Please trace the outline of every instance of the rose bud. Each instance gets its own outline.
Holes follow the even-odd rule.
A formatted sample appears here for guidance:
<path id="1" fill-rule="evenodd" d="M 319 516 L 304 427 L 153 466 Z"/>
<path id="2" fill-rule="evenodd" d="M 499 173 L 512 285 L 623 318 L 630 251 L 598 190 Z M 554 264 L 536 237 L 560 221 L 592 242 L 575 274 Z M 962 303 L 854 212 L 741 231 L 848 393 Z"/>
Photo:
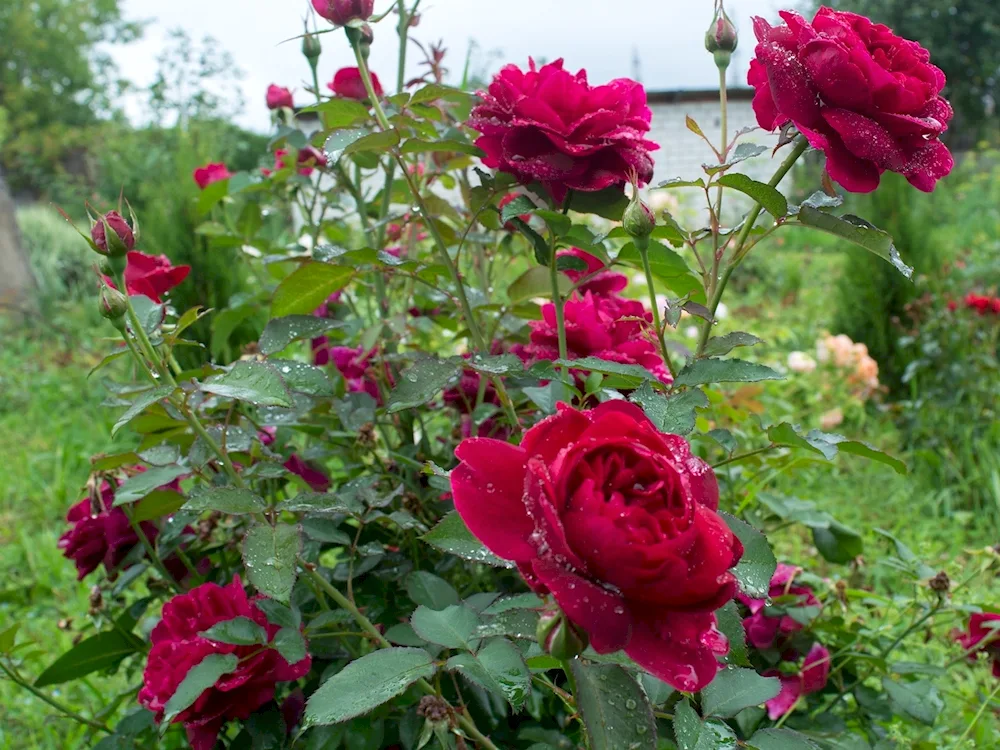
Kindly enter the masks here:
<path id="1" fill-rule="evenodd" d="M 311 66 L 315 66 L 316 62 L 320 56 L 322 51 L 322 45 L 317 35 L 307 33 L 303 36 L 302 47 L 302 53 L 309 62 Z"/>
<path id="2" fill-rule="evenodd" d="M 374 0 L 312 0 L 312 6 L 318 14 L 335 25 L 342 26 L 354 20 L 366 20 L 374 14 Z"/>
<path id="3" fill-rule="evenodd" d="M 648 247 L 649 238 L 656 225 L 656 218 L 650 208 L 644 204 L 636 190 L 630 203 L 623 214 L 622 225 L 626 232 L 632 237 L 637 248 L 642 250 Z"/>
<path id="4" fill-rule="evenodd" d="M 99 310 L 102 317 L 110 321 L 117 329 L 124 330 L 124 317 L 127 311 L 128 302 L 125 296 L 116 289 L 105 284 L 102 284 L 99 305 Z"/>
<path id="5" fill-rule="evenodd" d="M 724 8 L 721 4 L 705 37 L 705 48 L 714 55 L 716 63 L 720 68 L 727 68 L 731 60 L 732 53 L 738 48 L 738 34 L 732 21 L 726 13 Z"/>
<path id="6" fill-rule="evenodd" d="M 113 257 L 122 257 L 135 248 L 135 238 L 132 228 L 120 213 L 116 211 L 110 211 L 94 222 L 91 231 L 91 238 L 98 252 Z"/>
<path id="7" fill-rule="evenodd" d="M 541 648 L 555 658 L 562 660 L 569 660 L 574 658 L 585 651 L 589 644 L 589 639 L 586 632 L 565 618 L 562 612 L 556 612 L 543 614 L 536 631 L 536 637 Z"/>
<path id="8" fill-rule="evenodd" d="M 273 110 L 284 108 L 293 108 L 294 104 L 292 92 L 287 88 L 278 86 L 272 83 L 267 89 L 266 98 L 266 102 L 268 109 Z"/>

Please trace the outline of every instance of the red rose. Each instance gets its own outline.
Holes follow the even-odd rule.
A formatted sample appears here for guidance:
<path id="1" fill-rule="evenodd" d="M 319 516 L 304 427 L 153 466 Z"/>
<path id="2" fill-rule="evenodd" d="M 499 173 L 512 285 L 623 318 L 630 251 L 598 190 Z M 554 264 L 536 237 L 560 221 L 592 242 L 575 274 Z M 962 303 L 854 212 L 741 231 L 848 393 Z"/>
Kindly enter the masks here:
<path id="1" fill-rule="evenodd" d="M 590 292 L 596 296 L 610 296 L 625 289 L 628 285 L 627 277 L 610 269 L 598 258 L 578 248 L 568 248 L 557 253 L 557 257 L 573 257 L 583 261 L 588 267 L 583 271 L 569 269 L 562 271 L 575 283 L 585 277 L 590 276 L 589 280 L 577 288 L 580 293 Z"/>
<path id="2" fill-rule="evenodd" d="M 79 581 L 103 564 L 109 579 L 117 576 L 118 568 L 129 554 L 141 542 L 122 507 L 113 507 L 116 489 L 120 482 L 114 479 L 114 485 L 106 480 L 102 482 L 97 498 L 86 497 L 69 509 L 65 518 L 71 527 L 59 538 L 58 545 L 65 557 L 73 561 L 77 568 Z M 175 558 L 166 560 L 168 571 L 176 578 L 183 578 L 188 570 Z M 154 542 L 160 530 L 151 522 L 141 522 L 140 527 L 149 542 Z M 180 491 L 179 481 L 175 480 L 159 489 Z M 135 467 L 139 471 L 144 471 L 144 467 Z"/>
<path id="3" fill-rule="evenodd" d="M 287 88 L 278 86 L 272 83 L 267 89 L 266 98 L 267 107 L 272 110 L 283 108 L 293 108 L 294 104 L 292 92 Z"/>
<path id="4" fill-rule="evenodd" d="M 120 213 L 116 211 L 109 211 L 97 220 L 91 228 L 91 238 L 98 249 L 105 253 L 109 251 L 106 234 L 105 223 L 119 238 L 127 250 L 131 251 L 135 245 L 135 238 L 132 228 Z"/>
<path id="5" fill-rule="evenodd" d="M 754 30 L 759 42 L 747 81 L 757 90 L 753 104 L 760 126 L 771 131 L 791 121 L 815 148 L 825 151 L 829 176 L 850 192 L 867 193 L 878 187 L 881 173 L 887 170 L 903 174 L 916 187 L 928 193 L 955 165 L 948 148 L 938 140 L 954 113 L 940 93 L 945 84 L 945 75 L 929 62 L 929 53 L 917 43 L 897 37 L 891 30 L 862 16 L 822 7 L 811 24 L 794 12 L 779 13 L 787 24 L 772 28 L 763 18 L 754 18 Z"/>
<path id="6" fill-rule="evenodd" d="M 318 14 L 338 26 L 344 25 L 353 20 L 366 20 L 374 14 L 374 0 L 312 0 L 313 7 Z"/>
<path id="7" fill-rule="evenodd" d="M 740 592 L 736 598 L 750 609 L 750 616 L 743 621 L 748 643 L 756 649 L 782 648 L 788 636 L 803 629 L 803 625 L 788 615 L 775 617 L 767 615 L 765 609 L 768 603 L 765 599 L 753 599 Z M 768 597 L 774 599 L 781 597 L 796 597 L 796 603 L 782 606 L 803 607 L 817 607 L 821 606 L 810 587 L 803 585 L 794 585 L 794 580 L 800 569 L 784 564 L 779 564 L 771 580 Z"/>
<path id="8" fill-rule="evenodd" d="M 224 163 L 209 163 L 202 167 L 196 169 L 193 174 L 194 179 L 200 189 L 204 189 L 209 185 L 224 180 L 228 179 L 232 176 Z"/>
<path id="9" fill-rule="evenodd" d="M 526 581 L 539 594 L 551 594 L 569 618 L 587 632 L 596 651 L 607 654 L 621 649 L 651 673 L 682 691 L 697 691 L 713 680 L 719 666 L 715 655 L 727 652 L 728 642 L 716 629 L 715 611 L 736 594 L 736 580 L 729 570 L 742 557 L 742 546 L 718 514 L 718 483 L 710 467 L 693 455 L 682 437 L 660 433 L 637 405 L 612 400 L 586 412 L 560 405 L 559 412 L 527 431 L 519 447 L 488 438 L 464 439 L 455 452 L 461 463 L 450 475 L 455 506 L 471 531 L 494 553 L 517 564 Z"/>
<path id="10" fill-rule="evenodd" d="M 641 185 L 651 181 L 654 163 L 649 153 L 660 147 L 644 138 L 650 128 L 651 114 L 642 85 L 629 79 L 617 79 L 603 86 L 590 86 L 583 70 L 574 75 L 563 69 L 562 59 L 537 69 L 530 59 L 527 73 L 514 65 L 506 65 L 494 79 L 487 92 L 480 92 L 483 102 L 472 110 L 468 125 L 483 134 L 475 143 L 486 153 L 484 163 L 489 167 L 513 174 L 521 183 L 542 182 L 556 202 L 561 203 L 569 190 L 596 191 L 627 182 L 634 171 Z"/>
<path id="11" fill-rule="evenodd" d="M 992 613 L 977 613 L 971 615 L 968 629 L 965 633 L 958 631 L 953 634 L 963 649 L 968 651 L 979 647 L 976 651 L 972 651 L 969 655 L 970 660 L 975 660 L 977 651 L 986 652 L 992 661 L 992 672 L 995 677 L 1000 678 L 1000 614 Z"/>
<path id="12" fill-rule="evenodd" d="M 175 596 L 163 606 L 161 622 L 152 630 L 150 650 L 139 695 L 139 703 L 156 714 L 156 721 L 162 721 L 166 704 L 191 669 L 212 654 L 235 654 L 240 660 L 235 670 L 225 675 L 198 697 L 194 703 L 173 720 L 184 723 L 192 750 L 212 750 L 221 727 L 230 719 L 246 719 L 256 710 L 273 699 L 276 683 L 300 679 L 310 671 L 311 657 L 307 656 L 292 666 L 275 650 L 258 646 L 240 646 L 212 641 L 199 635 L 217 623 L 240 617 L 248 618 L 267 629 L 269 642 L 280 628 L 269 623 L 253 600 L 248 600 L 240 580 L 237 576 L 229 586 L 206 583 L 185 594 Z"/>
<path id="13" fill-rule="evenodd" d="M 162 303 L 162 296 L 184 281 L 190 272 L 191 266 L 173 266 L 165 255 L 154 256 L 137 251 L 128 252 L 126 269 L 124 274 L 127 292 L 130 296 L 144 295 L 156 303 Z M 111 279 L 105 278 L 106 282 L 113 286 Z"/>
<path id="14" fill-rule="evenodd" d="M 781 688 L 779 694 L 765 703 L 770 720 L 775 720 L 792 711 L 800 696 L 810 695 L 821 691 L 826 685 L 829 677 L 831 665 L 831 654 L 823 645 L 815 643 L 806 656 L 797 674 L 786 674 L 773 671 L 766 672 L 764 676 L 776 676 L 780 678 Z"/>
<path id="15" fill-rule="evenodd" d="M 359 69 L 349 67 L 338 70 L 328 87 L 336 96 L 361 101 L 367 100 L 368 96 Z M 377 75 L 372 71 L 371 76 L 374 90 L 377 97 L 381 98 L 384 93 Z"/>
<path id="16" fill-rule="evenodd" d="M 650 370 L 665 384 L 673 381 L 656 345 L 645 335 L 652 325 L 652 316 L 640 302 L 613 296 L 598 296 L 588 291 L 581 297 L 575 295 L 564 303 L 564 318 L 569 359 L 578 359 L 592 356 L 607 361 L 625 364 L 638 364 Z M 542 320 L 531 322 L 530 344 L 511 349 L 527 361 L 559 359 L 558 333 L 554 304 L 548 303 L 542 307 Z"/>

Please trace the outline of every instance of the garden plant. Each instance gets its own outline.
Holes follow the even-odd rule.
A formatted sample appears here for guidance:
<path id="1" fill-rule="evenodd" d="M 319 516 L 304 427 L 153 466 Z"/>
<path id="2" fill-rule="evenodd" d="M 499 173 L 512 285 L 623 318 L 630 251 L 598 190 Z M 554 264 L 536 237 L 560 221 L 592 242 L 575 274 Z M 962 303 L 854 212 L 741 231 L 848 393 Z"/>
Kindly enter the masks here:
<path id="1" fill-rule="evenodd" d="M 84 746 L 110 750 L 141 748 L 656 750 L 937 747 L 918 738 L 939 719 L 954 672 L 973 662 L 981 703 L 951 741 L 959 748 L 993 713 L 1000 682 L 1000 609 L 969 595 L 1000 568 L 997 549 L 973 550 L 960 578 L 930 566 L 889 532 L 874 555 L 897 573 L 891 591 L 872 587 L 861 572 L 862 535 L 810 501 L 769 494 L 769 482 L 810 462 L 873 461 L 884 473 L 907 473 L 905 464 L 866 441 L 801 427 L 733 396 L 735 387 L 783 379 L 786 373 L 753 360 L 754 332 L 715 333 L 730 276 L 768 237 L 820 231 L 878 256 L 906 278 L 913 273 L 887 233 L 842 209 L 843 193 L 872 193 L 887 170 L 929 193 L 955 164 L 941 137 L 952 116 L 941 74 L 922 47 L 859 15 L 822 8 L 811 21 L 793 12 L 754 21 L 755 46 L 747 77 L 760 130 L 781 133 L 774 149 L 727 127 L 727 75 L 740 39 L 719 0 L 706 35 L 704 63 L 719 68 L 721 141 L 713 143 L 690 117 L 688 138 L 705 140 L 717 157 L 696 180 L 653 174 L 652 151 L 687 148 L 649 140 L 651 114 L 642 85 L 626 78 L 596 83 L 562 61 L 509 63 L 480 91 L 445 85 L 445 49 L 412 44 L 422 2 L 401 0 L 376 16 L 373 0 L 314 0 L 301 43 L 310 85 L 299 91 L 275 83 L 263 96 L 275 123 L 264 168 L 233 172 L 221 161 L 197 169 L 199 233 L 213 254 L 258 282 L 219 309 L 175 309 L 170 292 L 192 281 L 189 268 L 161 254 L 124 195 L 114 210 L 92 206 L 92 224 L 81 231 L 98 271 L 95 304 L 110 325 L 105 364 L 126 364 L 135 379 L 114 383 L 115 433 L 133 433 L 134 449 L 95 457 L 85 490 L 67 510 L 59 548 L 91 594 L 73 647 L 37 672 L 24 657 L 35 646 L 15 622 L 0 628 L 0 671 L 59 715 L 85 726 Z M 830 370 L 840 385 L 823 427 L 855 418 L 880 391 L 877 362 L 846 337 L 824 337 L 816 355 L 795 352 L 786 371 Z M 995 354 L 1000 300 L 973 294 L 950 310 Z M 782 192 L 785 177 L 808 150 L 821 151 L 826 170 L 813 195 L 796 204 Z M 807 559 L 776 559 L 768 538 L 791 527 L 805 532 L 830 574 L 818 576 Z M 60 686 L 76 680 L 99 686 L 113 674 L 122 692 L 104 694 L 102 710 L 84 715 L 60 697 Z M 646 205 L 650 191 L 684 191 L 699 202 L 700 222 L 690 227 Z M 372 44 L 399 44 L 399 66 L 392 83 L 367 65 Z M 356 64 L 321 80 L 323 47 L 349 44 Z M 252 320 L 267 320 L 255 344 L 233 350 L 229 336 Z M 764 183 L 738 171 L 750 159 L 771 159 L 773 177 Z M 211 346 L 187 339 L 184 333 L 204 318 L 211 320 Z M 908 378 L 928 378 L 939 369 L 929 354 L 912 366 Z M 407 54 L 424 54 L 421 77 L 407 81 Z M 857 486 L 857 503 L 878 503 L 878 487 Z"/>

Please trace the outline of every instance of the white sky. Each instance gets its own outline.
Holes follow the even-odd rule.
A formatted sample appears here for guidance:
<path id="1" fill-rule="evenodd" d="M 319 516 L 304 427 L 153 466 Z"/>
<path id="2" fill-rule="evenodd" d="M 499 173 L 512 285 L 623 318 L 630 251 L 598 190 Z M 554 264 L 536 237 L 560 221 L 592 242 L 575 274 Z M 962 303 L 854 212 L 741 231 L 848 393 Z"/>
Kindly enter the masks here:
<path id="1" fill-rule="evenodd" d="M 424 44 L 445 39 L 453 82 L 460 77 L 470 40 L 478 43 L 480 66 L 488 62 L 491 72 L 507 61 L 525 66 L 529 55 L 552 60 L 563 56 L 569 69 L 587 68 L 592 84 L 633 74 L 633 49 L 640 55 L 642 80 L 650 90 L 716 86 L 717 72 L 702 40 L 711 20 L 713 0 L 423 0 L 420 25 L 413 33 Z M 157 54 L 162 50 L 168 29 L 183 27 L 195 38 L 213 35 L 247 75 L 241 83 L 247 107 L 238 122 L 261 132 L 269 127 L 269 117 L 263 103 L 265 91 L 270 82 L 301 89 L 310 73 L 296 41 L 280 45 L 281 40 L 300 35 L 309 0 L 123 0 L 126 17 L 151 21 L 142 41 L 113 51 L 126 77 L 143 86 L 154 78 Z M 798 0 L 727 0 L 727 9 L 741 31 L 741 46 L 730 73 L 743 79 L 754 43 L 750 18 L 754 15 L 775 16 L 776 8 L 794 6 Z M 391 16 L 376 26 L 371 65 L 387 89 L 395 86 L 397 41 Z M 330 80 L 337 69 L 352 64 L 353 56 L 341 32 L 321 36 L 324 49 L 320 62 L 321 85 Z M 419 51 L 411 45 L 409 72 L 415 74 Z M 376 0 L 376 13 L 388 8 L 392 0 Z"/>

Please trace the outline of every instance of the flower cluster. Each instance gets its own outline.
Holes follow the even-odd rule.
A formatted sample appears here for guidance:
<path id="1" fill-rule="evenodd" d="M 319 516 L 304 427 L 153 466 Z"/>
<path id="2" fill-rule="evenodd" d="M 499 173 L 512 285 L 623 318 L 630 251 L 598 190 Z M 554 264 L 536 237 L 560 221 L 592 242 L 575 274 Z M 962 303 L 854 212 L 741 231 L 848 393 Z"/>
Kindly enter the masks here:
<path id="1" fill-rule="evenodd" d="M 771 719 L 778 719 L 791 711 L 800 697 L 821 691 L 826 685 L 830 671 L 831 654 L 822 644 L 799 637 L 808 621 L 818 614 L 821 604 L 810 587 L 794 582 L 800 569 L 784 564 L 779 564 L 769 586 L 768 599 L 755 599 L 741 593 L 736 598 L 749 610 L 744 625 L 748 644 L 759 651 L 771 654 L 770 662 L 783 662 L 794 666 L 793 671 L 764 670 L 765 676 L 778 676 L 781 683 L 781 690 L 777 696 L 765 703 Z M 807 649 L 803 647 L 811 642 Z"/>
<path id="2" fill-rule="evenodd" d="M 855 395 L 862 400 L 870 399 L 880 388 L 878 363 L 871 357 L 865 344 L 852 341 L 848 336 L 841 334 L 836 336 L 828 335 L 816 342 L 817 358 L 820 363 L 829 364 L 846 374 L 846 380 Z"/>

